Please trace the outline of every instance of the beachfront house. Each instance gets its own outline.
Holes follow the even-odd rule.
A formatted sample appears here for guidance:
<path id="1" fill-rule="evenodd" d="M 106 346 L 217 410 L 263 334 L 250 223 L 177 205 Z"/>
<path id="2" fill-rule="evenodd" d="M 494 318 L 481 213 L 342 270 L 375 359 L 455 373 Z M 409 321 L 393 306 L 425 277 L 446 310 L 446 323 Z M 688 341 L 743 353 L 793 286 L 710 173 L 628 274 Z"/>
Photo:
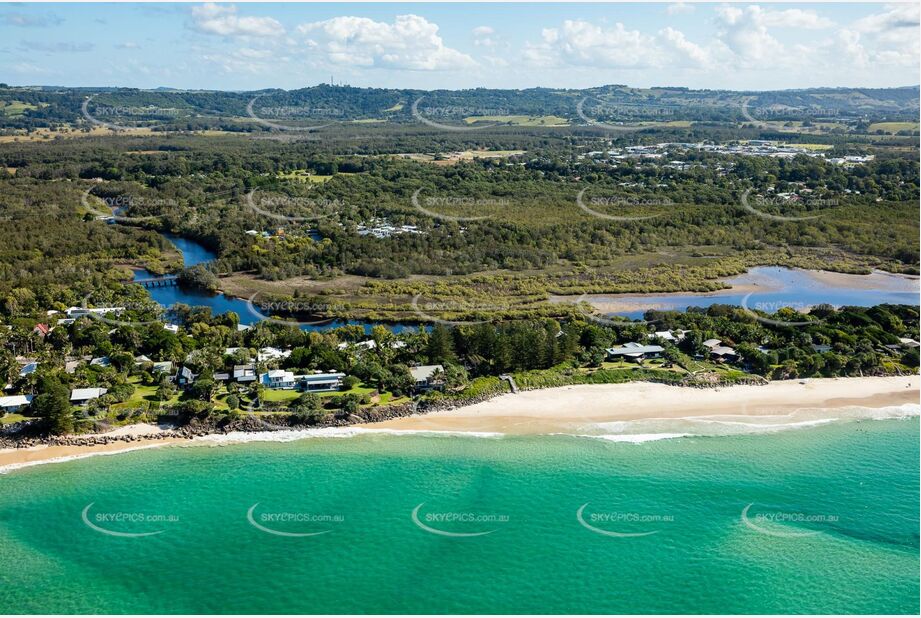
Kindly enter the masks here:
<path id="1" fill-rule="evenodd" d="M 740 358 L 737 352 L 729 346 L 718 345 L 712 347 L 710 350 L 710 355 L 711 359 L 720 362 L 735 362 Z"/>
<path id="2" fill-rule="evenodd" d="M 30 394 L 31 395 L 17 395 L 0 397 L 0 415 L 10 413 L 15 413 L 20 412 L 26 409 L 30 406 L 34 396 Z"/>
<path id="3" fill-rule="evenodd" d="M 412 367 L 409 370 L 414 382 L 416 392 L 443 388 L 444 384 L 444 369 L 442 365 L 428 365 L 424 366 Z"/>
<path id="4" fill-rule="evenodd" d="M 107 393 L 107 388 L 79 388 L 72 390 L 70 400 L 72 404 L 81 405 L 85 405 L 90 401 L 98 398 Z"/>
<path id="5" fill-rule="evenodd" d="M 269 388 L 287 390 L 296 389 L 313 392 L 339 390 L 342 385 L 342 380 L 346 375 L 342 373 L 321 373 L 297 375 L 292 372 L 284 370 L 271 370 L 262 374 L 260 382 L 265 386 Z"/>
<path id="6" fill-rule="evenodd" d="M 187 387 L 194 383 L 197 376 L 188 366 L 183 366 L 179 371 L 177 378 L 177 384 L 181 387 Z"/>
<path id="7" fill-rule="evenodd" d="M 245 365 L 235 365 L 233 368 L 233 380 L 239 383 L 247 383 L 255 381 L 257 379 L 255 367 L 252 363 Z"/>
<path id="8" fill-rule="evenodd" d="M 659 358 L 664 350 L 663 346 L 655 345 L 645 345 L 635 342 L 630 342 L 621 347 L 613 347 L 606 350 L 609 359 L 612 360 L 624 359 L 636 362 L 654 358 Z"/>
<path id="9" fill-rule="evenodd" d="M 296 376 L 296 380 L 300 389 L 304 391 L 314 392 L 321 391 L 333 391 L 340 390 L 342 386 L 342 380 L 346 377 L 344 373 L 332 372 L 319 373 Z"/>
<path id="10" fill-rule="evenodd" d="M 268 388 L 277 389 L 293 389 L 296 385 L 294 373 L 286 370 L 276 369 L 263 373 L 260 380 L 262 384 Z"/>

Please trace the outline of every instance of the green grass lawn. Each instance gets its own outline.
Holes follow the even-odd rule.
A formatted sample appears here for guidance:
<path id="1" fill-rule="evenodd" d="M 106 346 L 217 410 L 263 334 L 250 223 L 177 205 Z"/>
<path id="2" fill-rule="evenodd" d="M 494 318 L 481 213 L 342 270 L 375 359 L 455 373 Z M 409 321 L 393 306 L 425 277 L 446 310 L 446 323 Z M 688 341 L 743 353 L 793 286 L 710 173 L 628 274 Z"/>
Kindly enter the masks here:
<path id="1" fill-rule="evenodd" d="M 21 414 L 15 413 L 11 413 L 1 416 L 0 417 L 0 425 L 10 424 L 35 418 L 36 417 L 28 417 Z"/>
<path id="2" fill-rule="evenodd" d="M 880 122 L 878 123 L 872 123 L 869 127 L 869 131 L 873 132 L 881 130 L 890 133 L 896 133 L 903 130 L 917 131 L 919 128 L 919 122 Z"/>
<path id="3" fill-rule="evenodd" d="M 127 382 L 135 387 L 135 391 L 129 399 L 124 402 L 111 405 L 111 411 L 116 411 L 138 408 L 149 403 L 157 404 L 159 401 L 156 396 L 157 385 L 145 385 L 140 383 L 139 377 L 135 376 L 131 376 Z M 163 402 L 163 405 L 173 405 L 179 402 L 182 395 L 182 391 L 177 391 L 172 398 Z"/>

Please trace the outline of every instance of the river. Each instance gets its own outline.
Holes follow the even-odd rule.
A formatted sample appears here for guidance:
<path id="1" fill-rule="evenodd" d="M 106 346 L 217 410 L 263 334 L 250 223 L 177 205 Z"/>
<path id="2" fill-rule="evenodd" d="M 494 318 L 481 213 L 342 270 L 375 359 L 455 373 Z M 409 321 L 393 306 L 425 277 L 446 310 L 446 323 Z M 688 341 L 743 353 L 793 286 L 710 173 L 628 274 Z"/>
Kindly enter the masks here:
<path id="1" fill-rule="evenodd" d="M 152 299 L 165 307 L 181 303 L 193 306 L 202 306 L 209 307 L 214 315 L 230 312 L 237 313 L 241 325 L 251 325 L 264 320 L 265 316 L 256 311 L 247 300 L 226 295 L 222 293 L 213 294 L 205 291 L 176 285 L 172 286 L 151 287 L 147 290 Z M 185 268 L 213 261 L 217 257 L 215 253 L 198 242 L 171 234 L 161 234 L 181 252 Z M 418 329 L 418 325 L 402 324 L 388 324 L 376 322 L 356 320 L 334 320 L 315 324 L 300 324 L 301 330 L 319 331 L 332 329 L 348 325 L 362 325 L 368 333 L 374 325 L 382 325 L 397 333 L 406 330 Z M 134 280 L 149 278 L 157 276 L 144 269 L 136 269 Z"/>

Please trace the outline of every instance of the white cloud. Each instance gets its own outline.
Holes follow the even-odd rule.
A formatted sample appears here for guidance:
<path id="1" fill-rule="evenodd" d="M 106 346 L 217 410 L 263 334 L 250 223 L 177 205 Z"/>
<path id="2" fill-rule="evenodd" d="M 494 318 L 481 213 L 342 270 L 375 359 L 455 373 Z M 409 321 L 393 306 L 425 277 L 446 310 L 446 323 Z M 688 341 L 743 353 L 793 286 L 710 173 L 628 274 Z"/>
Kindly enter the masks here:
<path id="1" fill-rule="evenodd" d="M 695 8 L 692 4 L 690 4 L 683 2 L 678 2 L 669 5 L 666 10 L 666 13 L 671 16 L 672 15 L 688 14 L 694 12 Z"/>
<path id="2" fill-rule="evenodd" d="M 542 39 L 540 43 L 528 44 L 525 49 L 525 58 L 534 64 L 545 66 L 560 66 L 564 65 L 615 68 L 643 68 L 657 66 L 653 37 L 643 34 L 637 30 L 629 30 L 621 23 L 616 23 L 613 28 L 607 28 L 582 20 L 567 20 L 558 28 L 547 28 L 542 31 Z"/>
<path id="3" fill-rule="evenodd" d="M 921 55 L 921 49 L 919 33 L 921 29 L 921 7 L 915 4 L 888 6 L 883 12 L 867 16 L 854 22 L 851 29 L 860 34 L 860 39 L 868 54 L 869 62 L 878 64 L 911 67 L 917 66 Z M 910 79 L 906 75 L 906 83 L 916 79 L 916 75 Z"/>
<path id="4" fill-rule="evenodd" d="M 869 33 L 881 33 L 904 30 L 911 31 L 917 31 L 921 17 L 921 8 L 916 4 L 889 5 L 884 12 L 867 16 L 856 21 L 853 26 L 858 32 Z"/>
<path id="5" fill-rule="evenodd" d="M 192 7 L 192 15 L 194 28 L 205 33 L 229 37 L 265 37 L 280 36 L 284 34 L 285 30 L 281 23 L 270 17 L 241 17 L 237 15 L 237 8 L 233 5 L 220 5 L 208 3 L 201 6 Z"/>
<path id="6" fill-rule="evenodd" d="M 329 64 L 365 67 L 416 70 L 457 70 L 476 66 L 476 62 L 468 55 L 446 46 L 438 33 L 438 26 L 417 15 L 401 15 L 396 17 L 393 23 L 379 22 L 364 17 L 344 16 L 298 26 L 297 31 L 306 36 L 306 43 L 313 53 L 322 56 Z"/>
<path id="7" fill-rule="evenodd" d="M 705 68 L 711 65 L 713 52 L 687 39 L 683 32 L 670 27 L 665 28 L 654 35 L 629 29 L 620 22 L 610 28 L 581 20 L 567 20 L 559 28 L 546 28 L 542 30 L 540 42 L 526 44 L 522 55 L 529 64 L 545 68 L 560 67 L 589 67 L 613 69 L 634 69 L 655 68 L 676 65 L 693 68 Z"/>
<path id="8" fill-rule="evenodd" d="M 474 38 L 474 46 L 481 47 L 492 49 L 499 45 L 499 40 L 494 36 L 495 32 L 494 28 L 487 26 L 480 26 L 475 28 L 471 31 Z"/>
<path id="9" fill-rule="evenodd" d="M 660 39 L 665 46 L 670 48 L 675 52 L 679 59 L 683 59 L 686 64 L 700 68 L 708 67 L 711 63 L 711 52 L 688 40 L 683 33 L 670 27 L 667 27 L 659 32 Z"/>
<path id="10" fill-rule="evenodd" d="M 881 12 L 866 16 L 847 26 L 840 26 L 810 10 L 793 9 L 777 10 L 752 5 L 741 7 L 728 5 L 716 8 L 718 26 L 717 39 L 730 52 L 725 60 L 736 68 L 764 71 L 775 69 L 803 69 L 806 65 L 821 82 L 831 74 L 853 78 L 855 70 L 873 73 L 892 67 L 917 67 L 921 50 L 919 46 L 919 11 L 918 5 L 902 5 L 888 6 Z M 784 44 L 775 35 L 793 28 L 830 31 L 820 38 L 802 38 L 796 42 Z M 906 75 L 905 84 L 917 78 Z"/>
<path id="11" fill-rule="evenodd" d="M 834 21 L 818 15 L 815 11 L 796 9 L 779 10 L 763 9 L 758 6 L 747 7 L 751 15 L 752 21 L 759 22 L 767 27 L 779 27 L 813 29 L 825 29 L 834 25 Z"/>
<path id="12" fill-rule="evenodd" d="M 737 63 L 747 67 L 762 66 L 771 61 L 778 66 L 786 63 L 786 51 L 781 43 L 768 32 L 768 22 L 773 22 L 773 16 L 768 15 L 757 5 L 740 8 L 733 6 L 724 6 L 716 8 L 720 23 L 718 38 L 734 55 Z"/>

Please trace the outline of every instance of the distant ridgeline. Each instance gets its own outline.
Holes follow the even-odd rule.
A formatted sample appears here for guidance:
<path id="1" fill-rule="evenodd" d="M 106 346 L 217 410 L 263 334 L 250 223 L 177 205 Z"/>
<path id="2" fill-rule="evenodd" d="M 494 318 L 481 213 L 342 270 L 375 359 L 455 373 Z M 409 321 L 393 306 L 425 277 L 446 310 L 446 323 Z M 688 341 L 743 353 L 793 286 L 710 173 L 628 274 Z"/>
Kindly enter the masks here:
<path id="1" fill-rule="evenodd" d="M 475 123 L 513 123 L 516 117 L 550 118 L 545 124 L 591 124 L 595 122 L 705 121 L 716 122 L 757 122 L 761 120 L 860 120 L 917 121 L 919 106 L 919 86 L 883 89 L 830 88 L 758 92 L 689 89 L 676 87 L 631 88 L 620 84 L 579 90 L 540 88 L 522 90 L 472 89 L 459 91 L 361 88 L 323 84 L 293 91 L 271 90 L 244 92 L 41 87 L 19 87 L 0 84 L 0 128 L 40 128 L 62 123 L 81 125 L 154 127 L 158 130 L 183 130 L 221 126 L 233 119 L 235 130 L 272 131 L 271 123 L 306 123 L 354 121 L 422 122 Z"/>

